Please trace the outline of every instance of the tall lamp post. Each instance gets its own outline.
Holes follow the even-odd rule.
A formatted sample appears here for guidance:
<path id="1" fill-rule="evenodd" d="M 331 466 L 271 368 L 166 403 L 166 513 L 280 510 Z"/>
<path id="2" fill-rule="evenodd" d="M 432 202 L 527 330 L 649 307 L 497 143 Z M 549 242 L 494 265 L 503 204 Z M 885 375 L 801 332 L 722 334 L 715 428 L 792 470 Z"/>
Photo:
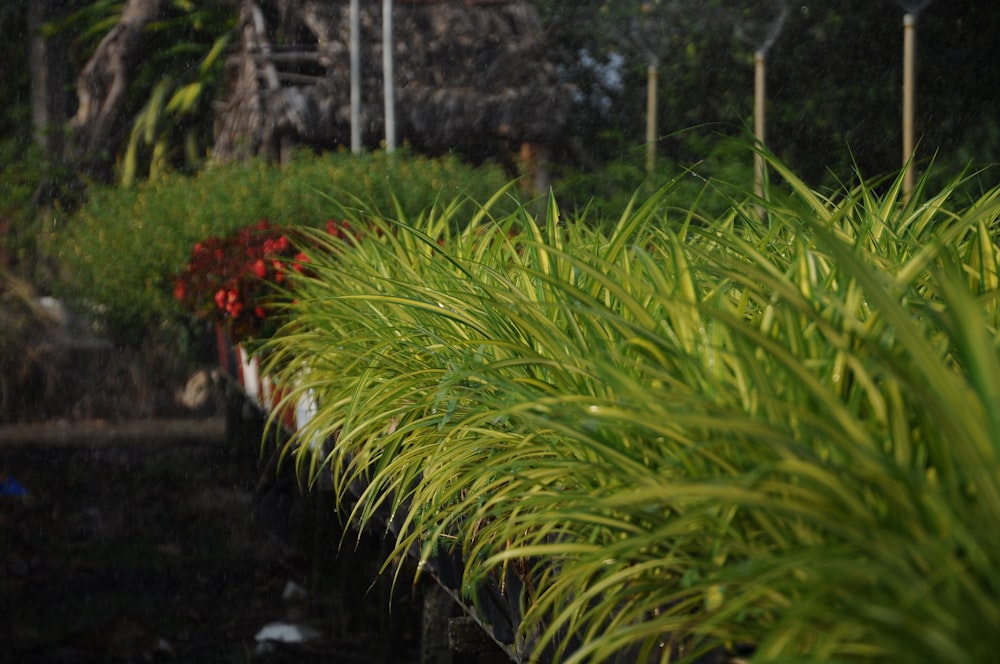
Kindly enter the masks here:
<path id="1" fill-rule="evenodd" d="M 902 138 L 902 165 L 904 169 L 902 200 L 908 203 L 914 184 L 914 166 L 913 161 L 915 149 L 914 140 L 915 93 L 916 81 L 916 25 L 918 13 L 933 0 L 897 0 L 898 4 L 904 9 L 903 26 Z"/>

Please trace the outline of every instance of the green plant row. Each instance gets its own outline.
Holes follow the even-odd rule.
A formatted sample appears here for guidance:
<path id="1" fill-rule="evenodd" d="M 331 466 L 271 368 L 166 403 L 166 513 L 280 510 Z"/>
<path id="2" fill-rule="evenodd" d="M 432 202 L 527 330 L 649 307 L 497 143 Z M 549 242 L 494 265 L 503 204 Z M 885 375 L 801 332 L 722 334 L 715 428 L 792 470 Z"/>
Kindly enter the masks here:
<path id="1" fill-rule="evenodd" d="M 604 220 L 617 217 L 633 196 L 648 198 L 658 191 L 665 181 L 672 180 L 674 184 L 665 198 L 665 204 L 690 209 L 694 204 L 701 216 L 719 216 L 729 208 L 733 197 L 753 187 L 753 158 L 745 146 L 753 138 L 739 140 L 722 136 L 701 139 L 692 132 L 676 133 L 670 137 L 683 143 L 688 151 L 704 156 L 695 163 L 684 165 L 668 157 L 660 157 L 653 172 L 646 171 L 646 145 L 629 148 L 621 158 L 606 163 L 596 171 L 563 171 L 552 187 L 563 211 L 574 215 L 574 219 Z"/>
<path id="2" fill-rule="evenodd" d="M 291 321 L 267 346 L 268 368 L 299 397 L 315 398 L 319 412 L 288 446 L 302 472 L 315 479 L 326 473 L 347 505 L 352 486 L 368 486 L 350 517 L 363 525 L 388 508 L 399 528 L 395 554 L 461 552 L 465 593 L 516 572 L 524 582 L 518 649 L 555 661 L 691 661 L 710 649 L 750 643 L 763 662 L 979 662 L 992 660 L 1000 648 L 1000 360 L 997 353 L 998 189 L 969 205 L 951 200 L 957 184 L 901 202 L 900 181 L 863 185 L 824 199 L 773 162 L 784 183 L 765 201 L 749 201 L 705 227 L 664 207 L 670 186 L 625 213 L 610 233 L 562 218 L 555 203 L 539 218 L 524 210 L 492 212 L 503 191 L 463 225 L 453 222 L 467 210 L 447 207 L 403 224 L 372 209 L 363 217 L 384 232 L 367 234 L 358 244 L 310 233 L 310 241 L 327 244 L 310 262 L 312 276 L 297 283 Z M 757 221 L 756 205 L 766 209 L 768 224 Z M 332 450 L 310 442 L 337 438 Z"/>
<path id="3" fill-rule="evenodd" d="M 485 197 L 501 186 L 503 179 L 500 169 L 474 169 L 452 158 L 430 159 L 404 153 L 355 155 L 340 153 L 319 156 L 301 155 L 281 168 L 260 160 L 244 164 L 218 164 L 192 177 L 172 175 L 132 188 L 92 188 L 86 205 L 74 216 L 50 233 L 45 251 L 61 272 L 60 294 L 74 300 L 86 300 L 104 310 L 112 328 L 134 329 L 182 314 L 171 296 L 173 279 L 189 260 L 193 244 L 209 237 L 225 235 L 267 217 L 272 223 L 320 226 L 327 220 L 344 216 L 358 204 L 391 216 L 399 210 L 410 216 L 460 196 Z"/>

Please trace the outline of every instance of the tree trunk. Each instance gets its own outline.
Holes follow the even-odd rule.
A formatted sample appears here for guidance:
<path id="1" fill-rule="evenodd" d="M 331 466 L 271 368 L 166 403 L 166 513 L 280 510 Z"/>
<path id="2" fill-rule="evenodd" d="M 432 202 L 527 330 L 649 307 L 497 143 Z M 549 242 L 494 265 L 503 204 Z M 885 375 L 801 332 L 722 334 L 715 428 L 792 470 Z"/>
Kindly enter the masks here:
<path id="1" fill-rule="evenodd" d="M 66 34 L 60 31 L 50 36 L 43 35 L 43 26 L 64 17 L 71 8 L 65 0 L 36 0 L 28 4 L 28 30 L 30 37 L 30 55 L 28 65 L 30 70 L 32 126 L 35 142 L 40 145 L 46 158 L 52 162 L 61 158 L 63 147 L 63 133 L 68 117 L 68 97 L 66 88 L 70 75 L 68 67 L 69 59 Z"/>
<path id="2" fill-rule="evenodd" d="M 128 0 L 118 23 L 103 39 L 77 79 L 78 109 L 71 123 L 73 157 L 84 170 L 97 174 L 107 166 L 110 156 L 124 138 L 125 123 L 123 118 L 131 79 L 144 47 L 144 28 L 158 17 L 166 4 L 166 0 Z"/>

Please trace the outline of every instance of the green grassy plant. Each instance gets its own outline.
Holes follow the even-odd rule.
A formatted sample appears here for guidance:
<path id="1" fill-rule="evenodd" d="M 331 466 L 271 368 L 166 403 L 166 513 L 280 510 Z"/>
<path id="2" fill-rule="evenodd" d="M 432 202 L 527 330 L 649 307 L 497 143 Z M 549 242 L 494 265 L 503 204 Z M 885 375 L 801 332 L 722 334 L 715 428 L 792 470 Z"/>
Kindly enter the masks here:
<path id="1" fill-rule="evenodd" d="M 690 661 L 713 648 L 752 643 L 756 662 L 982 662 L 995 656 L 1000 618 L 1000 370 L 997 343 L 998 189 L 967 205 L 952 200 L 962 181 L 901 201 L 901 180 L 861 185 L 827 198 L 811 190 L 775 160 L 771 162 L 784 184 L 704 225 L 664 204 L 671 186 L 626 211 L 610 232 L 562 218 L 554 202 L 541 219 L 521 210 L 494 214 L 489 204 L 467 221 L 453 222 L 466 211 L 446 207 L 402 224 L 374 213 L 364 217 L 382 230 L 355 246 L 313 235 L 327 250 L 315 255 L 313 276 L 298 285 L 290 324 L 269 343 L 269 368 L 298 396 L 315 397 L 319 413 L 288 445 L 301 471 L 314 479 L 328 473 L 345 505 L 357 480 L 368 486 L 350 517 L 365 524 L 387 508 L 397 527 L 397 557 L 416 549 L 427 559 L 443 549 L 462 553 L 466 593 L 515 571 L 526 581 L 518 646 L 530 658 L 564 661 Z M 308 441 L 335 436 L 338 444 L 322 451 Z"/>

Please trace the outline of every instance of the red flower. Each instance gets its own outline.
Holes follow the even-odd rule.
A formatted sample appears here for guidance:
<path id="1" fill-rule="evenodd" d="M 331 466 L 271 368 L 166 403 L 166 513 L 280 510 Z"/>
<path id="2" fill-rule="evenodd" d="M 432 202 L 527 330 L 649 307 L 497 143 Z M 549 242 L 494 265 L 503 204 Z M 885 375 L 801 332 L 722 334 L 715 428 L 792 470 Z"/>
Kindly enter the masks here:
<path id="1" fill-rule="evenodd" d="M 175 280 L 173 294 L 175 299 L 197 315 L 224 327 L 234 341 L 238 343 L 250 338 L 264 338 L 275 329 L 275 311 L 268 303 L 274 285 L 287 286 L 289 272 L 304 273 L 309 261 L 308 257 L 295 246 L 282 227 L 273 226 L 266 218 L 224 237 L 210 237 L 194 244 L 189 262 Z M 328 220 L 326 230 L 335 237 L 341 237 L 353 244 L 358 242 L 361 236 L 347 221 Z"/>

